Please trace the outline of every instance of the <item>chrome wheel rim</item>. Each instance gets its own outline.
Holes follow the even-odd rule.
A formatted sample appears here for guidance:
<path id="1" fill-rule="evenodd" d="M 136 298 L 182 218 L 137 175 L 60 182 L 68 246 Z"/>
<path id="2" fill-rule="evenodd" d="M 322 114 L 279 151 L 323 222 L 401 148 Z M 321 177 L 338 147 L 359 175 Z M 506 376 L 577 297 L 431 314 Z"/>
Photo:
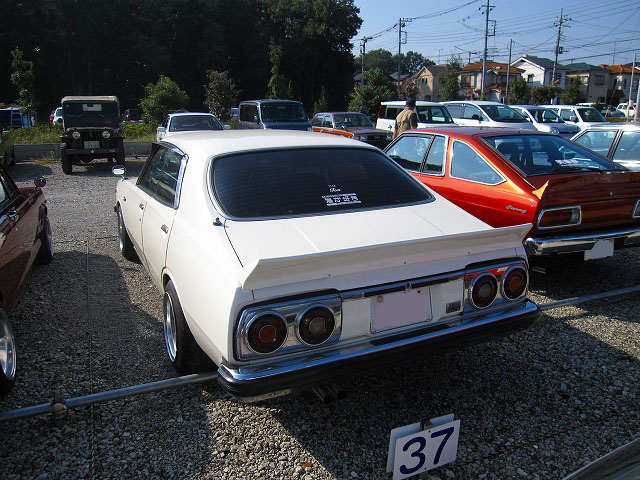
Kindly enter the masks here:
<path id="1" fill-rule="evenodd" d="M 165 292 L 163 301 L 164 305 L 164 330 L 165 342 L 168 356 L 171 361 L 175 361 L 177 349 L 175 315 L 171 298 L 169 294 Z"/>
<path id="2" fill-rule="evenodd" d="M 118 213 L 118 242 L 120 251 L 123 251 L 124 247 L 123 235 L 124 233 L 124 228 L 121 210 L 119 208 Z"/>
<path id="3" fill-rule="evenodd" d="M 0 367 L 4 375 L 8 380 L 12 380 L 14 378 L 16 370 L 16 352 L 13 334 L 10 326 L 7 321 L 0 317 Z"/>

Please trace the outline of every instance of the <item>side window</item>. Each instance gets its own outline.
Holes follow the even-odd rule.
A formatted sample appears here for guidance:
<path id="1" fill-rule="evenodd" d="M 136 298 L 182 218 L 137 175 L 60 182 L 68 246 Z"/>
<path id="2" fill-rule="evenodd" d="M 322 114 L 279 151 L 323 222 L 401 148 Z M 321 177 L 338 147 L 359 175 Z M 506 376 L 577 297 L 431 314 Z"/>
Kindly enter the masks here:
<path id="1" fill-rule="evenodd" d="M 312 123 L 313 126 L 318 127 L 322 126 L 323 121 L 323 117 L 320 115 L 316 115 L 313 120 Z"/>
<path id="2" fill-rule="evenodd" d="M 165 119 L 164 123 L 164 127 L 167 129 L 168 129 L 169 120 L 169 116 L 168 115 Z"/>
<path id="3" fill-rule="evenodd" d="M 139 179 L 137 184 L 144 190 L 151 195 L 155 195 L 157 188 L 157 183 L 163 164 L 163 156 L 166 148 L 160 146 L 146 166 L 142 175 Z"/>
<path id="4" fill-rule="evenodd" d="M 560 117 L 564 120 L 566 121 L 570 121 L 570 117 L 573 116 L 574 116 L 572 111 L 569 109 L 561 109 L 560 113 Z"/>
<path id="5" fill-rule="evenodd" d="M 462 115 L 464 108 L 464 106 L 460 104 L 448 104 L 446 106 L 449 112 L 453 118 L 457 118 L 458 119 L 463 118 Z"/>
<path id="6" fill-rule="evenodd" d="M 424 173 L 429 174 L 442 175 L 444 168 L 446 149 L 446 137 L 436 136 L 433 141 L 427 156 Z"/>
<path id="7" fill-rule="evenodd" d="M 253 118 L 257 113 L 257 106 L 249 104 L 244 104 L 246 105 L 241 105 L 240 110 L 240 114 L 239 116 L 241 121 L 248 122 L 253 122 Z"/>
<path id="8" fill-rule="evenodd" d="M 332 128 L 332 120 L 330 115 L 324 115 L 324 117 L 323 126 L 327 128 Z"/>
<path id="9" fill-rule="evenodd" d="M 613 160 L 636 160 L 640 158 L 640 132 L 629 132 L 631 131 L 623 133 L 616 150 L 613 156 Z"/>
<path id="10" fill-rule="evenodd" d="M 429 136 L 421 136 L 405 135 L 400 138 L 387 153 L 392 159 L 396 161 L 399 165 L 408 170 L 419 171 L 421 167 L 425 154 L 433 137 Z"/>
<path id="11" fill-rule="evenodd" d="M 595 130 L 587 132 L 574 141 L 575 142 L 604 156 L 607 156 L 608 151 L 616 136 L 617 131 L 615 130 L 598 131 Z"/>
<path id="12" fill-rule="evenodd" d="M 162 169 L 159 176 L 157 186 L 157 194 L 160 199 L 172 205 L 174 204 L 178 177 L 183 156 L 177 152 L 167 149 L 162 156 L 163 160 Z"/>
<path id="13" fill-rule="evenodd" d="M 4 182 L 0 180 L 0 208 L 2 208 L 4 203 L 8 203 L 9 197 L 9 193 L 5 187 Z"/>
<path id="14" fill-rule="evenodd" d="M 467 119 L 471 119 L 482 120 L 483 116 L 481 110 L 476 107 L 472 105 L 466 105 L 464 106 L 463 117 L 461 118 Z"/>
<path id="15" fill-rule="evenodd" d="M 450 173 L 451 177 L 457 178 L 490 185 L 496 185 L 505 181 L 485 160 L 468 145 L 459 141 L 454 141 L 453 148 L 453 154 Z"/>
<path id="16" fill-rule="evenodd" d="M 402 107 L 386 106 L 386 110 L 385 113 L 384 118 L 387 119 L 395 120 L 397 116 L 404 108 Z"/>

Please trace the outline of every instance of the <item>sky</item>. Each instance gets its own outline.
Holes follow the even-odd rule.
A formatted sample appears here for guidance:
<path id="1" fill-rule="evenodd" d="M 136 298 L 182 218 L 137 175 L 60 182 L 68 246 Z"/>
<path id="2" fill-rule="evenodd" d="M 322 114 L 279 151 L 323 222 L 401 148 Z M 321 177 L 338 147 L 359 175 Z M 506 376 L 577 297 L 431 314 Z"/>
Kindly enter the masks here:
<path id="1" fill-rule="evenodd" d="M 495 20 L 495 35 L 488 38 L 489 59 L 506 63 L 509 57 L 509 42 L 513 39 L 512 62 L 525 53 L 553 59 L 558 30 L 556 24 L 562 8 L 566 21 L 563 25 L 560 45 L 564 50 L 557 60 L 562 64 L 584 62 L 596 65 L 632 62 L 635 53 L 640 64 L 640 1 L 634 0 L 491 0 L 490 20 Z M 382 48 L 398 53 L 398 18 L 411 19 L 402 30 L 406 32 L 406 43 L 401 46 L 401 52 L 415 51 L 439 63 L 445 63 L 452 54 L 458 54 L 464 62 L 481 60 L 484 43 L 485 18 L 484 13 L 485 0 L 354 0 L 363 22 L 358 34 L 352 39 L 354 55 L 359 56 L 361 39 L 366 36 L 375 37 L 366 42 L 366 51 Z M 490 34 L 494 30 L 490 23 Z"/>

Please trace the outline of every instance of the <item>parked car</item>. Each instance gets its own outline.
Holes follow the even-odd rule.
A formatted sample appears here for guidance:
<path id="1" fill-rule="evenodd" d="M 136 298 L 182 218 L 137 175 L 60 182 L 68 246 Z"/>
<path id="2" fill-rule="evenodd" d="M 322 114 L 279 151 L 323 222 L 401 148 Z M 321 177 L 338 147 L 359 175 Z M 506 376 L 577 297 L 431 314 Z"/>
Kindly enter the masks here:
<path id="1" fill-rule="evenodd" d="M 585 260 L 612 256 L 615 249 L 640 245 L 640 173 L 631 172 L 599 155 L 557 135 L 517 130 L 461 127 L 457 129 L 430 129 L 405 133 L 386 148 L 385 152 L 418 179 L 460 207 L 494 227 L 529 223 L 534 224 L 523 243 L 531 256 L 583 252 Z"/>
<path id="2" fill-rule="evenodd" d="M 634 122 L 628 123 L 613 123 L 600 126 L 590 127 L 582 131 L 571 140 L 602 155 L 630 170 L 640 171 L 640 123 Z"/>
<path id="3" fill-rule="evenodd" d="M 231 107 L 229 111 L 229 115 L 230 119 L 234 119 L 237 120 L 239 116 L 239 108 L 237 107 Z"/>
<path id="4" fill-rule="evenodd" d="M 20 290 L 34 262 L 42 264 L 50 263 L 53 257 L 52 233 L 47 213 L 46 200 L 41 189 L 46 183 L 44 178 L 38 178 L 34 181 L 35 187 L 27 188 L 18 188 L 6 171 L 0 165 L 0 395 L 6 394 L 14 386 L 16 371 L 16 344 L 8 314 L 16 301 Z"/>
<path id="5" fill-rule="evenodd" d="M 368 116 L 362 113 L 354 112 L 321 112 L 315 114 L 311 122 L 314 131 L 317 132 L 339 135 L 361 141 L 382 148 L 389 144 L 392 139 L 392 134 L 384 130 L 376 129 L 373 123 Z"/>
<path id="6" fill-rule="evenodd" d="M 0 131 L 22 128 L 32 128 L 35 124 L 35 120 L 34 118 L 22 113 L 20 107 L 10 107 L 6 108 L 0 108 Z"/>
<path id="7" fill-rule="evenodd" d="M 623 102 L 625 103 L 620 103 L 617 107 L 618 110 L 623 112 L 626 116 L 628 118 L 633 118 L 635 114 L 635 106 L 629 106 L 628 102 Z"/>
<path id="8" fill-rule="evenodd" d="M 594 125 L 608 122 L 597 109 L 591 106 L 561 105 L 543 105 L 542 107 L 552 110 L 556 113 L 566 122 L 577 126 L 581 129 Z"/>
<path id="9" fill-rule="evenodd" d="M 142 123 L 142 110 L 137 108 L 133 108 L 135 109 L 129 109 L 125 110 L 123 117 L 123 120 L 126 122 L 138 123 Z"/>
<path id="10" fill-rule="evenodd" d="M 605 117 L 605 118 L 609 117 L 616 118 L 621 118 L 625 117 L 625 113 L 610 105 L 605 105 L 600 111 Z"/>
<path id="11" fill-rule="evenodd" d="M 64 133 L 60 138 L 63 145 L 61 149 L 61 164 L 64 174 L 71 174 L 73 164 L 79 162 L 88 163 L 97 158 L 106 158 L 110 161 L 115 160 L 119 164 L 124 165 L 125 159 L 122 130 L 120 128 L 119 100 L 114 96 L 67 96 L 62 99 Z"/>
<path id="12" fill-rule="evenodd" d="M 555 134 L 570 138 L 580 131 L 579 127 L 565 123 L 554 111 L 537 106 L 529 105 L 511 105 L 510 107 L 532 122 L 533 126 L 539 131 Z"/>
<path id="13" fill-rule="evenodd" d="M 167 116 L 162 126 L 157 127 L 156 141 L 160 141 L 174 135 L 182 132 L 197 131 L 223 130 L 224 126 L 220 122 L 212 113 L 188 112 L 182 112 L 180 113 L 174 113 Z"/>
<path id="14" fill-rule="evenodd" d="M 534 323 L 538 316 L 538 307 L 527 299 L 527 260 L 521 241 L 531 225 L 494 229 L 422 186 L 374 146 L 342 137 L 303 132 L 230 132 L 189 132 L 155 145 L 137 180 L 124 177 L 117 184 L 115 210 L 118 218 L 119 248 L 126 259 L 140 258 L 163 297 L 165 343 L 170 361 L 179 372 L 191 372 L 212 361 L 217 365 L 220 384 L 235 396 L 250 400 L 283 394 L 368 367 L 418 357 L 421 351 L 501 335 Z M 114 167 L 114 173 L 123 174 L 124 169 Z"/>
<path id="15" fill-rule="evenodd" d="M 431 126 L 454 123 L 446 107 L 439 103 L 428 101 L 416 101 L 416 111 L 418 118 L 418 128 L 426 128 Z M 379 129 L 393 132 L 397 115 L 405 108 L 405 100 L 398 101 L 384 101 L 380 104 L 376 126 Z"/>
<path id="16" fill-rule="evenodd" d="M 457 101 L 443 102 L 447 107 L 456 125 L 467 126 L 500 127 L 516 128 L 532 130 L 536 130 L 536 128 L 528 118 L 522 115 L 511 107 L 498 102 L 486 101 L 467 100 L 465 101 Z"/>
<path id="17" fill-rule="evenodd" d="M 277 100 L 253 100 L 240 102 L 239 107 L 239 116 L 237 125 L 237 129 L 274 129 L 297 130 L 311 131 L 312 128 L 302 103 L 298 101 L 288 100 Z"/>
<path id="18" fill-rule="evenodd" d="M 51 123 L 56 124 L 62 124 L 63 120 L 62 118 L 62 114 L 63 110 L 61 106 L 54 109 L 50 118 Z"/>

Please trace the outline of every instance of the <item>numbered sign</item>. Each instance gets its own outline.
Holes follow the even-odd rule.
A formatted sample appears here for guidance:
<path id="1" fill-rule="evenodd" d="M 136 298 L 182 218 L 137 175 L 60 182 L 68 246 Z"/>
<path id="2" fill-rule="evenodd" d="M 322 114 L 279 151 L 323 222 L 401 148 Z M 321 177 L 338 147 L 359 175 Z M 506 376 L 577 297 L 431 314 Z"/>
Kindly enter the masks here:
<path id="1" fill-rule="evenodd" d="M 448 422 L 435 425 L 430 425 L 424 430 L 419 430 L 404 436 L 395 438 L 392 432 L 390 451 L 390 458 L 393 449 L 393 460 L 388 461 L 388 470 L 393 470 L 393 480 L 404 479 L 452 462 L 456 459 L 460 427 L 460 420 L 454 420 L 451 414 Z M 420 424 L 415 424 L 395 430 L 413 430 Z M 393 444 L 395 439 L 395 447 Z"/>

